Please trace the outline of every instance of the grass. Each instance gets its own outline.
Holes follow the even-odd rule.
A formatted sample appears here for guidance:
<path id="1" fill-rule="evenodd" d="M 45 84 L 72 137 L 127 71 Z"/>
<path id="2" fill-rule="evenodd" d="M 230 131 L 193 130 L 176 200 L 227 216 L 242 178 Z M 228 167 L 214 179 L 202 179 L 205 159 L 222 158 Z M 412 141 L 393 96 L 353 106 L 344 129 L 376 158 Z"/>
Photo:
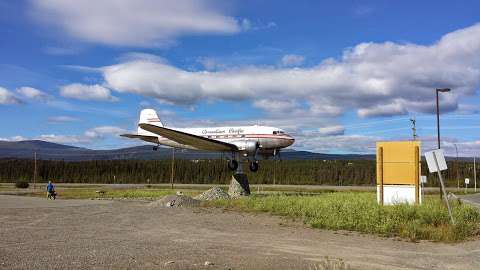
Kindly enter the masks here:
<path id="1" fill-rule="evenodd" d="M 120 199 L 150 199 L 152 200 L 160 198 L 167 195 L 175 194 L 178 190 L 166 189 L 113 189 L 104 190 L 106 194 L 100 195 L 96 191 L 100 189 L 72 188 L 74 189 L 57 189 L 58 198 L 65 199 L 90 199 L 97 198 Z M 186 195 L 191 196 L 195 196 L 200 193 L 195 191 L 190 190 L 180 190 Z M 36 196 L 46 196 L 44 191 L 32 193 L 31 195 Z"/>
<path id="2" fill-rule="evenodd" d="M 267 212 L 272 214 L 302 219 L 305 223 L 317 228 L 336 230 L 347 230 L 380 235 L 390 237 L 399 237 L 408 239 L 412 241 L 425 240 L 452 242 L 468 239 L 480 235 L 480 211 L 468 205 L 453 202 L 453 212 L 456 224 L 451 226 L 446 207 L 435 197 L 428 196 L 425 203 L 420 206 L 402 204 L 393 206 L 381 206 L 377 204 L 374 193 L 358 192 L 337 192 L 315 196 L 287 196 L 283 195 L 253 196 L 236 200 L 227 200 L 211 201 L 207 205 L 250 211 Z"/>

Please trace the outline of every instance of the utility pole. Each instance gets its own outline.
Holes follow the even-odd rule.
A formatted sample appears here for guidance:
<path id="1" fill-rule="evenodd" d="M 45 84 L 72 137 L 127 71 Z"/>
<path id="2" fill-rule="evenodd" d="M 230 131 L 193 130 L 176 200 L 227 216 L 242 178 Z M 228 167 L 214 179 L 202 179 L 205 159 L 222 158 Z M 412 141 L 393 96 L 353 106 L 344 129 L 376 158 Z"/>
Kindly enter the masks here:
<path id="1" fill-rule="evenodd" d="M 37 167 L 37 159 L 36 150 L 34 153 L 34 169 L 33 184 L 33 188 L 35 191 L 36 187 L 36 183 Z"/>
<path id="2" fill-rule="evenodd" d="M 175 148 L 172 148 L 172 153 L 171 170 L 171 176 L 170 181 L 171 185 L 171 189 L 174 189 L 174 170 L 175 154 Z"/>
<path id="3" fill-rule="evenodd" d="M 416 122 L 415 117 L 411 118 L 410 120 L 412 124 L 412 128 L 413 140 L 415 141 L 417 140 L 416 127 Z"/>
<path id="4" fill-rule="evenodd" d="M 474 155 L 474 168 L 473 166 L 474 170 L 474 192 L 478 191 L 477 190 L 477 186 L 476 175 L 476 160 Z"/>
<path id="5" fill-rule="evenodd" d="M 454 144 L 456 152 L 456 170 L 457 186 L 457 191 L 459 190 L 460 182 L 459 177 L 459 173 L 458 156 L 458 150 L 457 145 L 455 142 Z"/>
<path id="6" fill-rule="evenodd" d="M 276 183 L 276 166 L 277 160 L 275 159 L 273 159 L 273 185 L 277 184 Z"/>

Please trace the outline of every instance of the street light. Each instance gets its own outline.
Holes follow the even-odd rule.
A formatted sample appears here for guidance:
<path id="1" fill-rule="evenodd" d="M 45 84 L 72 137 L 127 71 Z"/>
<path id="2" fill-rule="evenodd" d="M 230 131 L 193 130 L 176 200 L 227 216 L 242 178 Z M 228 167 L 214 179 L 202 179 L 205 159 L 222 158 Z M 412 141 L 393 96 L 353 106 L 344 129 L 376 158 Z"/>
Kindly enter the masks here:
<path id="1" fill-rule="evenodd" d="M 439 108 L 439 92 L 441 92 L 443 93 L 451 91 L 451 89 L 449 88 L 437 88 L 436 91 L 436 106 L 437 124 L 437 137 L 438 149 L 442 148 L 441 147 L 440 142 L 440 122 L 439 117 L 440 113 Z M 443 195 L 442 187 L 440 184 L 440 199 L 442 199 Z"/>
<path id="2" fill-rule="evenodd" d="M 440 142 L 440 125 L 439 114 L 440 116 L 439 107 L 439 92 L 443 92 L 442 93 L 451 91 L 451 89 L 449 88 L 437 88 L 436 91 L 436 106 L 437 124 L 437 137 L 438 149 L 442 148 L 441 147 Z"/>

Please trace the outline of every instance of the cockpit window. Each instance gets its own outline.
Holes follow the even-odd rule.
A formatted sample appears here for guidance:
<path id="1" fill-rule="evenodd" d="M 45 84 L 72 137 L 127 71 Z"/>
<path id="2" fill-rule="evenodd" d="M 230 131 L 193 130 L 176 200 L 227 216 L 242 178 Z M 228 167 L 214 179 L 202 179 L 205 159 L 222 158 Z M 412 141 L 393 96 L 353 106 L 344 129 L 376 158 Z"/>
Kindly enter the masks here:
<path id="1" fill-rule="evenodd" d="M 273 131 L 273 134 L 276 135 L 277 133 L 277 131 Z"/>
<path id="2" fill-rule="evenodd" d="M 279 134 L 277 135 L 284 134 L 285 134 L 284 131 L 273 131 L 274 136 L 275 135 Z"/>

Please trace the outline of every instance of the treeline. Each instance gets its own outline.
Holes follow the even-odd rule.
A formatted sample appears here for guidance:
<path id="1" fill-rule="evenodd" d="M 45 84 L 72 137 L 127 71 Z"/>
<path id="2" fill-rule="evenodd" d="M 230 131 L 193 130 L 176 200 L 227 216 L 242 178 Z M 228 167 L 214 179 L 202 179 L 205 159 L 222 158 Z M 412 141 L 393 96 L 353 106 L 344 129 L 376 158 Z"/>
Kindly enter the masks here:
<path id="1" fill-rule="evenodd" d="M 352 161 L 340 160 L 300 160 L 278 161 L 267 160 L 260 162 L 260 170 L 256 173 L 249 173 L 248 166 L 244 166 L 251 184 L 259 184 L 324 185 L 375 185 L 376 177 L 375 160 L 356 160 Z M 58 183 L 158 183 L 169 183 L 171 174 L 171 160 L 120 160 L 71 162 L 44 160 L 37 160 L 37 182 L 44 182 L 52 180 Z M 175 160 L 175 183 L 198 184 L 229 184 L 232 173 L 228 168 L 225 160 Z M 14 182 L 20 180 L 33 181 L 34 161 L 23 159 L 0 159 L 0 182 Z M 457 186 L 458 178 L 462 187 L 465 177 L 473 178 L 473 164 L 466 162 L 448 162 L 449 169 L 444 174 L 449 186 Z M 426 164 L 422 163 L 422 175 L 428 175 L 428 185 L 437 185 L 436 175 L 428 173 Z"/>

